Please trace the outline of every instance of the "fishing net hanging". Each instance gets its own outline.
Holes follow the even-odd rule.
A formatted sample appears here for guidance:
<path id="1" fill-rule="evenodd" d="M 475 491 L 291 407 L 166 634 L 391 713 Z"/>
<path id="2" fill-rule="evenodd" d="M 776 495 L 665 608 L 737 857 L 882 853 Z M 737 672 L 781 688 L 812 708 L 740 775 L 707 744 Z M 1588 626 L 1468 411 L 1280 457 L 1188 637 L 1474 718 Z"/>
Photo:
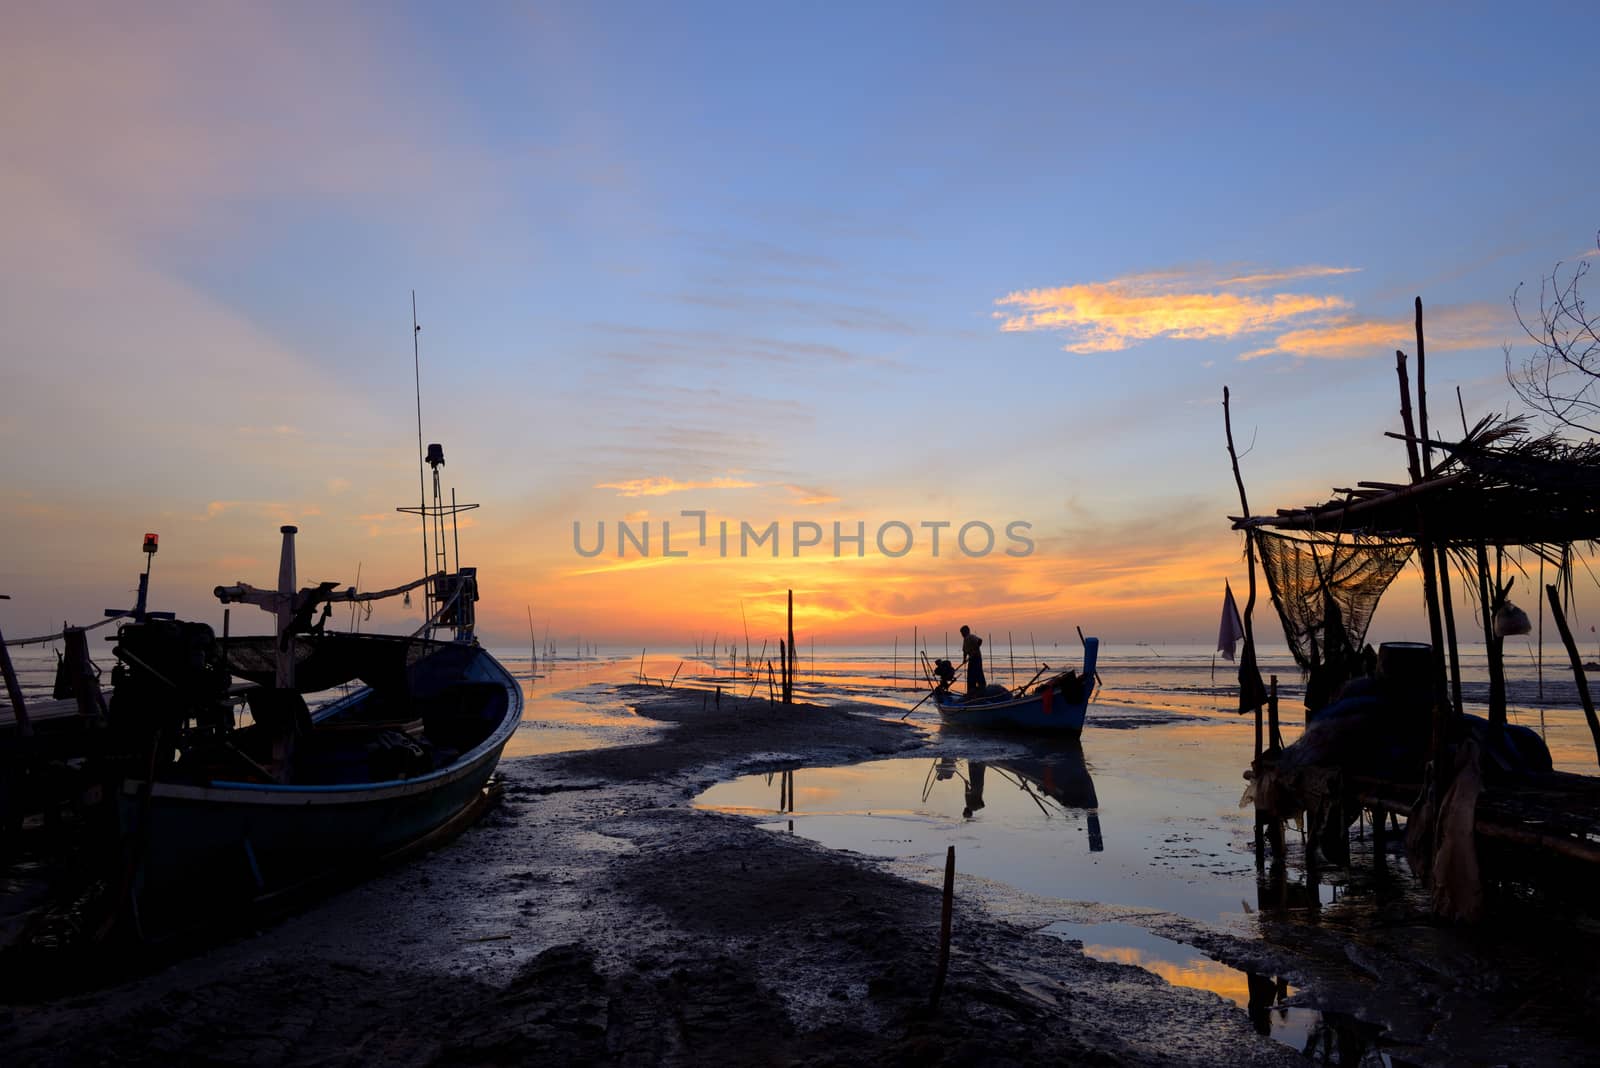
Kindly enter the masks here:
<path id="1" fill-rule="evenodd" d="M 1413 553 L 1413 543 L 1348 534 L 1340 536 L 1287 535 L 1257 527 L 1252 533 L 1294 660 L 1308 675 L 1328 664 L 1359 656 L 1372 616 L 1381 597 Z"/>

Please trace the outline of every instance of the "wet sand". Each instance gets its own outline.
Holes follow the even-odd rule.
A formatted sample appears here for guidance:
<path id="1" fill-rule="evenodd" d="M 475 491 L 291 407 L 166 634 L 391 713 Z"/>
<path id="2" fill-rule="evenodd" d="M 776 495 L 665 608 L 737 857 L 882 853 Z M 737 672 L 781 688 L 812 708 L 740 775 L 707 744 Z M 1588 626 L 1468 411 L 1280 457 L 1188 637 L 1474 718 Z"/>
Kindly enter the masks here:
<path id="1" fill-rule="evenodd" d="M 937 1012 L 927 1008 L 937 950 L 938 891 L 858 856 L 763 830 L 750 818 L 693 810 L 688 800 L 717 780 L 808 764 L 862 761 L 928 746 L 924 732 L 876 717 L 882 707 L 805 707 L 786 714 L 725 698 L 719 711 L 702 692 L 626 686 L 616 695 L 665 727 L 644 744 L 506 760 L 503 804 L 453 844 L 262 930 L 122 985 L 52 1001 L 0 1008 L 0 1045 L 9 1063 L 490 1064 L 530 1061 L 549 1064 L 912 1063 L 1296 1064 L 1301 1058 L 1252 1030 L 1244 1014 L 1212 993 L 1173 987 L 1140 968 L 1090 958 L 1074 944 L 995 915 L 959 880 L 949 980 Z"/>

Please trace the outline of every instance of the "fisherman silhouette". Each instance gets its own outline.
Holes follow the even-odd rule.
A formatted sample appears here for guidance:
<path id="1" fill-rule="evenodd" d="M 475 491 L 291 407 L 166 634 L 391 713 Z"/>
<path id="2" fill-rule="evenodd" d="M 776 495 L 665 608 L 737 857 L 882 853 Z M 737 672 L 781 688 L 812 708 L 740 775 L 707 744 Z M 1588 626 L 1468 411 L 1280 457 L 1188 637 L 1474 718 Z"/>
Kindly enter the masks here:
<path id="1" fill-rule="evenodd" d="M 981 649 L 982 639 L 971 632 L 966 624 L 959 628 L 963 639 L 962 650 L 968 666 L 968 696 L 976 696 L 982 694 L 987 686 Z"/>

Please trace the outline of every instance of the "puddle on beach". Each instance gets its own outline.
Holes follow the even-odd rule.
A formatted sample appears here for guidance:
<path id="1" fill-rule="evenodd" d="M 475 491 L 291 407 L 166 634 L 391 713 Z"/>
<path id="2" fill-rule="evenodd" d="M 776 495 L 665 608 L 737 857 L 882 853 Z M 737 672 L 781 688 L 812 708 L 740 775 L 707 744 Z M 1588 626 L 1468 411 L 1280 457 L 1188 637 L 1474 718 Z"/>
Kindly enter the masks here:
<path id="1" fill-rule="evenodd" d="M 751 776 L 714 786 L 695 799 L 698 807 L 732 813 L 781 816 L 765 826 L 799 833 L 830 847 L 940 867 L 946 846 L 956 845 L 958 870 L 1037 895 L 1073 901 L 1108 902 L 1175 913 L 1218 926 L 1244 927 L 1257 892 L 1253 854 L 1242 846 L 1250 839 L 1250 817 L 1233 804 L 1243 786 L 1237 765 L 1221 762 L 1205 735 L 1236 733 L 1181 724 L 1138 731 L 1087 731 L 1083 748 L 1008 748 L 990 742 L 988 758 L 916 757 Z"/>
<path id="2" fill-rule="evenodd" d="M 1224 965 L 1190 946 L 1126 922 L 1083 922 L 1082 917 L 1138 909 L 1169 913 L 1246 938 L 1259 937 L 1260 890 L 1250 843 L 1250 815 L 1235 804 L 1242 785 L 1235 748 L 1251 740 L 1238 724 L 1170 724 L 1139 730 L 1087 730 L 1081 746 L 1043 746 L 965 737 L 948 741 L 971 756 L 896 758 L 840 767 L 805 767 L 722 782 L 695 798 L 696 808 L 756 817 L 766 829 L 804 836 L 829 847 L 890 859 L 896 869 L 910 874 L 942 870 L 945 847 L 955 845 L 958 871 L 1003 895 L 1014 891 L 1062 902 L 1061 913 L 1075 919 L 1047 922 L 1041 931 L 1080 942 L 1089 956 L 1141 967 L 1173 983 L 1213 992 L 1240 1005 L 1257 1031 L 1297 1050 L 1352 1040 L 1344 1032 L 1363 1026 L 1341 1018 L 1339 1031 L 1316 1009 L 1282 1002 L 1294 993 L 1286 983 Z M 1338 908 L 1336 887 L 1321 886 L 1315 906 Z M 1303 903 L 1308 891 L 1294 888 Z"/>
<path id="3" fill-rule="evenodd" d="M 1314 1035 L 1320 1036 L 1324 1028 L 1323 1014 L 1312 1008 L 1281 1004 L 1295 993 L 1287 982 L 1237 969 L 1213 960 L 1190 946 L 1127 923 L 1056 923 L 1044 927 L 1041 932 L 1080 943 L 1085 955 L 1101 960 L 1136 966 L 1157 975 L 1173 985 L 1211 991 L 1247 1010 L 1255 1030 L 1297 1050 L 1307 1050 Z"/>

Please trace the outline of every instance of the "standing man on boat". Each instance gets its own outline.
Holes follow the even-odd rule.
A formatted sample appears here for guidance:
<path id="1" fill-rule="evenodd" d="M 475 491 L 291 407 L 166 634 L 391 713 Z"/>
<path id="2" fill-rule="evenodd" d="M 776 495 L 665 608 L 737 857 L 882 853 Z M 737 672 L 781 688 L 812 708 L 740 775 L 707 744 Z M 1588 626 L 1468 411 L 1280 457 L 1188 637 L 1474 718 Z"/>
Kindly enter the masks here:
<path id="1" fill-rule="evenodd" d="M 966 624 L 959 629 L 963 639 L 962 651 L 968 665 L 968 696 L 975 696 L 983 693 L 987 685 L 983 667 L 983 660 L 981 651 L 982 639 L 971 632 Z"/>

